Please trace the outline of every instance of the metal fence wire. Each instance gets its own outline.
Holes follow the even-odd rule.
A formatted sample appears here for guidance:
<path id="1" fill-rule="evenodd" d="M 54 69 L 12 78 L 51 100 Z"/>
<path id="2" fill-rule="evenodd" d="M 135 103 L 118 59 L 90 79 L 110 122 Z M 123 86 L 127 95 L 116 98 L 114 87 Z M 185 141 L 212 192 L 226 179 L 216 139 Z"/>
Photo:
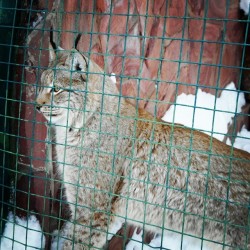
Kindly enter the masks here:
<path id="1" fill-rule="evenodd" d="M 64 0 L 36 0 L 14 1 L 0 0 L 0 123 L 0 160 L 1 236 L 0 249 L 139 249 L 207 249 L 250 249 L 250 216 L 249 212 L 250 190 L 250 124 L 249 115 L 250 91 L 249 0 L 181 0 L 177 1 L 157 0 Z"/>

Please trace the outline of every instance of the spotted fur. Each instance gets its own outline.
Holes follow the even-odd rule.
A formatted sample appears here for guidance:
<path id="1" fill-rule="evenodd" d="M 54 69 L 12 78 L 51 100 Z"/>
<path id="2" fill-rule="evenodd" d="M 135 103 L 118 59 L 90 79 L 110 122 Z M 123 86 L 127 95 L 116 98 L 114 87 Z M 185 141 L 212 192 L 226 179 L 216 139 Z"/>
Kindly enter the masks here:
<path id="1" fill-rule="evenodd" d="M 76 50 L 68 51 L 59 51 L 56 57 L 52 51 L 49 69 L 43 72 L 41 79 L 41 87 L 37 100 L 38 107 L 55 130 L 58 170 L 64 183 L 66 197 L 71 209 L 71 220 L 66 223 L 61 233 L 67 238 L 62 249 L 83 249 L 102 248 L 108 239 L 107 233 L 119 219 L 126 219 L 127 222 L 164 235 L 179 234 L 179 248 L 181 244 L 181 233 L 194 236 L 193 241 L 200 240 L 203 249 L 223 249 L 248 248 L 249 227 L 248 223 L 250 183 L 250 155 L 240 150 L 234 149 L 209 136 L 182 126 L 164 123 L 142 110 L 137 110 L 123 99 L 114 84 L 97 65 Z"/>

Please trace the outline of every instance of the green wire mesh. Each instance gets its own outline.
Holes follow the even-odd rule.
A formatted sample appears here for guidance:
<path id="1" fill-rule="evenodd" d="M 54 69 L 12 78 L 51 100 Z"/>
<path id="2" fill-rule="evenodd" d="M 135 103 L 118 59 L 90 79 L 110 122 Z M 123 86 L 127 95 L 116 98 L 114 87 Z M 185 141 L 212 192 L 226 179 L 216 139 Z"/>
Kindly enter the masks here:
<path id="1" fill-rule="evenodd" d="M 68 207 L 63 188 L 64 183 L 55 170 L 58 163 L 55 153 L 56 143 L 53 138 L 54 128 L 48 125 L 42 116 L 37 113 L 35 99 L 39 93 L 41 73 L 48 68 L 49 43 L 69 50 L 75 46 L 87 55 L 101 66 L 108 78 L 114 71 L 119 82 L 118 107 L 120 107 L 120 101 L 125 95 L 127 100 L 134 105 L 137 111 L 143 108 L 155 116 L 151 138 L 149 159 L 143 161 L 148 167 L 148 180 L 150 172 L 149 167 L 153 164 L 151 155 L 154 145 L 154 128 L 156 124 L 163 123 L 155 118 L 162 117 L 170 105 L 174 105 L 174 117 L 178 105 L 175 101 L 181 92 L 197 95 L 200 88 L 219 97 L 229 80 L 234 81 L 237 87 L 237 104 L 240 91 L 244 91 L 247 101 L 250 93 L 249 84 L 249 17 L 240 13 L 238 1 L 227 1 L 213 5 L 214 1 L 205 1 L 194 7 L 195 1 L 179 1 L 179 5 L 170 1 L 160 1 L 146 0 L 141 6 L 139 1 L 91 1 L 87 3 L 80 1 L 0 1 L 0 32 L 5 35 L 0 36 L 1 91 L 1 105 L 0 121 L 3 125 L 0 131 L 1 187 L 1 230 L 4 228 L 8 212 L 12 211 L 14 215 L 23 216 L 36 215 L 46 238 L 46 249 L 50 249 L 50 243 L 54 230 L 60 230 L 63 224 L 69 220 Z M 249 126 L 249 109 L 239 115 L 236 108 L 233 112 L 236 116 L 231 125 L 231 130 L 224 136 L 233 140 L 239 130 L 239 124 L 243 123 Z M 115 236 L 120 242 L 119 248 L 110 241 L 110 249 L 125 249 L 128 240 L 133 235 L 126 233 L 131 227 L 129 221 L 123 225 L 123 233 Z M 191 194 L 186 190 L 185 199 L 181 237 L 181 241 L 186 236 L 193 236 L 186 233 L 183 228 L 190 213 L 186 209 L 187 196 Z M 188 155 L 189 164 L 193 151 L 193 133 L 190 137 L 190 148 L 182 148 Z M 219 36 L 209 39 L 208 34 L 211 30 L 211 24 L 218 24 L 221 29 L 213 32 Z M 206 204 L 211 197 L 204 195 L 205 208 L 201 216 L 202 220 L 214 220 L 206 215 Z M 145 230 L 146 209 L 149 204 L 145 201 L 144 225 L 142 223 L 143 237 L 151 237 Z M 117 141 L 115 141 L 114 146 L 106 155 L 114 155 L 112 165 L 115 165 Z M 193 129 L 197 109 L 212 110 L 197 106 L 195 97 L 192 125 Z M 133 145 L 131 159 L 134 159 L 136 132 L 135 127 L 131 140 Z M 104 114 L 100 111 L 100 122 L 98 131 L 91 131 L 102 136 L 102 118 Z M 114 136 L 118 138 L 123 136 L 117 125 Z M 208 156 L 208 170 L 214 156 L 211 152 Z M 195 174 L 187 167 L 186 184 L 191 174 Z M 201 241 L 205 240 L 205 222 L 201 234 Z M 116 39 L 120 39 L 117 45 L 118 49 L 110 47 Z M 180 125 L 172 123 L 171 144 L 175 127 Z M 225 112 L 216 108 L 216 98 L 212 112 Z M 168 145 L 170 151 L 168 163 L 175 143 Z M 194 27 L 201 28 L 200 33 L 195 35 Z M 98 164 L 100 158 L 96 157 L 97 171 L 101 171 Z M 117 7 L 119 2 L 126 7 L 121 10 Z M 227 58 L 227 54 L 237 59 L 231 61 Z M 171 166 L 170 168 L 182 170 L 181 166 Z M 93 152 L 98 155 L 101 151 L 97 147 Z M 213 137 L 210 141 L 210 153 L 213 146 Z M 78 146 L 84 153 L 83 142 Z M 219 132 L 203 130 L 215 135 Z M 230 169 L 234 157 L 230 155 Z M 108 98 L 103 89 L 102 98 Z M 131 118 L 117 116 L 118 120 Z M 216 57 L 215 61 L 205 59 Z M 161 22 L 167 25 L 156 26 Z M 214 114 L 212 124 L 216 123 Z M 228 211 L 225 207 L 225 219 Z M 161 228 L 163 236 L 164 223 Z M 101 30 L 102 24 L 107 26 Z M 204 75 L 211 80 L 206 81 Z M 222 248 L 226 250 L 226 246 L 222 244 Z M 116 25 L 123 27 L 115 29 Z M 153 183 L 147 182 L 147 187 Z M 225 225 L 224 243 L 226 233 Z M 174 42 L 176 47 L 171 47 Z M 151 68 L 155 70 L 153 75 Z M 210 52 L 207 47 L 211 46 Z M 29 238 L 27 233 L 24 237 Z M 191 12 L 195 9 L 197 13 Z M 219 15 L 216 11 L 221 11 Z"/>

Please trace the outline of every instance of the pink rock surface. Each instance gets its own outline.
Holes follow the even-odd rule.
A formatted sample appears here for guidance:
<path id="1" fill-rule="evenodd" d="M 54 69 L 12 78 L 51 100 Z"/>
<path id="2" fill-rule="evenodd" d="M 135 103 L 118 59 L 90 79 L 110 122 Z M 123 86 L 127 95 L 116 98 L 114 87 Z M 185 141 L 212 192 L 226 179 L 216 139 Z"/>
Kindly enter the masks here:
<path id="1" fill-rule="evenodd" d="M 80 16 L 75 14 L 74 25 L 74 31 L 83 34 L 78 44 L 78 50 L 91 54 L 89 56 L 109 73 L 114 72 L 117 76 L 118 84 L 122 85 L 122 95 L 127 96 L 138 96 L 142 98 L 163 101 L 157 105 L 157 116 L 161 117 L 169 107 L 169 102 L 174 101 L 176 93 L 194 93 L 196 87 L 192 85 L 200 85 L 205 91 L 215 94 L 215 90 L 208 87 L 215 87 L 224 88 L 229 82 L 233 81 L 238 85 L 239 70 L 235 67 L 240 65 L 242 47 L 236 43 L 242 43 L 243 35 L 243 25 L 235 20 L 239 19 L 238 0 L 233 0 L 228 4 L 226 0 L 221 1 L 211 0 L 206 4 L 201 0 L 189 0 L 186 7 L 186 1 L 170 1 L 162 0 L 158 1 L 98 0 L 94 10 L 93 1 L 80 1 Z M 61 46 L 70 50 L 74 44 L 75 34 L 68 32 L 61 40 Z M 139 106 L 146 108 L 151 114 L 155 112 L 155 101 L 141 100 Z M 65 10 L 76 10 L 75 1 L 65 1 Z M 68 23 L 70 14 L 65 14 L 63 24 L 71 25 Z M 138 81 L 126 77 L 142 78 L 139 83 L 140 85 L 138 94 Z M 155 90 L 155 81 L 157 79 L 159 88 Z M 225 46 L 225 42 L 230 43 Z"/>

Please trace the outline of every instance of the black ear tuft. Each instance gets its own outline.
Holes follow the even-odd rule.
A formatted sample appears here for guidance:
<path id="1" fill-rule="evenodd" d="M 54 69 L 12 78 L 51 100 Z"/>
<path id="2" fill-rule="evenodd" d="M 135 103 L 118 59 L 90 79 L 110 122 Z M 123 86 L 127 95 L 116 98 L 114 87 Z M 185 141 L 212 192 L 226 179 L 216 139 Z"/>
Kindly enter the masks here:
<path id="1" fill-rule="evenodd" d="M 81 37 L 81 33 L 80 35 L 79 33 L 75 41 L 75 49 L 77 49 L 77 46 L 79 41 Z"/>
<path id="2" fill-rule="evenodd" d="M 50 43 L 53 49 L 56 50 L 57 48 L 57 47 L 53 39 L 53 28 L 51 25 L 50 32 Z"/>

